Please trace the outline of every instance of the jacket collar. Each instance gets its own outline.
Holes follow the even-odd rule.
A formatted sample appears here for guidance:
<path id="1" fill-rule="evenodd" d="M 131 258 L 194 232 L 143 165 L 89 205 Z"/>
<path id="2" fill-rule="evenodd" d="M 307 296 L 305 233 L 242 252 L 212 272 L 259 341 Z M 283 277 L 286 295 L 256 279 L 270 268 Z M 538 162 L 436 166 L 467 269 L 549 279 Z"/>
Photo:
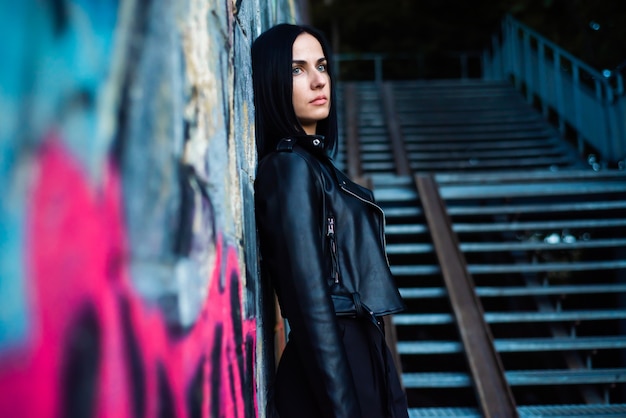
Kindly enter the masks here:
<path id="1" fill-rule="evenodd" d="M 325 146 L 325 137 L 321 135 L 304 135 L 300 136 L 296 136 L 284 138 L 277 144 L 276 151 L 291 151 L 296 144 L 304 148 L 312 154 L 320 156 L 327 156 Z"/>

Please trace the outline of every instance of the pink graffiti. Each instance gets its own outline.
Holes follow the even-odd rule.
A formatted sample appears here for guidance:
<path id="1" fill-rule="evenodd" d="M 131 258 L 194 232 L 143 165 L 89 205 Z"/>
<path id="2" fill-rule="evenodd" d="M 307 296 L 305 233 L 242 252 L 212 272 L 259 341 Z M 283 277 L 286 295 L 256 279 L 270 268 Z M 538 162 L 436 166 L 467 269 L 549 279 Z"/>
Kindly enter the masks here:
<path id="1" fill-rule="evenodd" d="M 191 418 L 187 393 L 194 378 L 202 369 L 201 417 L 209 417 L 216 408 L 223 417 L 245 417 L 245 404 L 251 396 L 256 417 L 257 413 L 254 370 L 246 366 L 256 361 L 245 356 L 256 351 L 236 344 L 256 343 L 255 318 L 239 318 L 240 328 L 234 323 L 233 312 L 243 312 L 242 306 L 232 307 L 233 300 L 242 302 L 238 257 L 235 249 L 224 245 L 221 237 L 217 238 L 215 265 L 209 281 L 209 289 L 202 311 L 192 329 L 180 337 L 169 336 L 161 309 L 144 301 L 133 287 L 128 272 L 127 247 L 122 212 L 122 195 L 119 176 L 113 164 L 107 165 L 102 185 L 93 185 L 56 135 L 50 135 L 36 157 L 37 175 L 29 197 L 27 245 L 24 251 L 27 271 L 25 279 L 28 288 L 29 334 L 18 349 L 0 353 L 0 417 L 18 417 L 56 418 L 62 416 L 64 409 L 62 392 L 64 353 L 73 326 L 86 305 L 94 309 L 100 331 L 95 399 L 91 410 L 94 417 L 132 418 L 139 402 L 145 417 L 158 417 L 161 408 L 158 384 L 159 367 L 167 381 L 175 417 Z M 142 366 L 143 397 L 135 398 L 123 321 L 129 322 Z M 222 339 L 215 340 L 215 329 L 221 327 Z M 127 304 L 127 317 L 122 317 L 122 301 Z M 219 285 L 220 280 L 226 284 L 222 290 Z M 219 362 L 213 362 L 217 350 Z M 233 291 L 233 280 L 238 282 Z M 210 395 L 220 393 L 216 399 Z M 249 382 L 241 381 L 244 375 Z"/>

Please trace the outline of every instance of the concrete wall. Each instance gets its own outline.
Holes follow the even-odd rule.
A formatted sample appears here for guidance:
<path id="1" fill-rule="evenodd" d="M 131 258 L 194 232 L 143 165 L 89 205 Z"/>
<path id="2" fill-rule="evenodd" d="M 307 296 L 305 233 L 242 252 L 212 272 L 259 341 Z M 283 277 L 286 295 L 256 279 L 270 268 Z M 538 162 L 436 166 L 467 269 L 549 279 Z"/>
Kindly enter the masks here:
<path id="1" fill-rule="evenodd" d="M 262 417 L 269 354 L 260 329 L 264 326 L 261 306 L 265 303 L 257 276 L 252 187 L 255 157 L 249 50 L 251 41 L 264 29 L 280 21 L 306 21 L 306 8 L 296 0 L 132 0 L 118 1 L 65 0 L 0 0 L 0 33 L 2 37 L 0 79 L 0 417 Z"/>

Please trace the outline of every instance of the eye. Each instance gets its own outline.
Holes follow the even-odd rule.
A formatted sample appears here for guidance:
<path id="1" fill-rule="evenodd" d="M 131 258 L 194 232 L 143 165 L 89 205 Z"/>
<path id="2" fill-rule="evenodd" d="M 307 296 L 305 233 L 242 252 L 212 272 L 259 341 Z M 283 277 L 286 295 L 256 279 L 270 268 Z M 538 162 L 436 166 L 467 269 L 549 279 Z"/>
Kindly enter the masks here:
<path id="1" fill-rule="evenodd" d="M 298 75 L 302 73 L 302 69 L 299 67 L 293 67 L 292 70 L 292 75 Z"/>
<path id="2" fill-rule="evenodd" d="M 327 68 L 327 64 L 325 63 L 321 64 L 320 63 L 317 67 L 317 70 L 320 72 L 326 72 Z"/>

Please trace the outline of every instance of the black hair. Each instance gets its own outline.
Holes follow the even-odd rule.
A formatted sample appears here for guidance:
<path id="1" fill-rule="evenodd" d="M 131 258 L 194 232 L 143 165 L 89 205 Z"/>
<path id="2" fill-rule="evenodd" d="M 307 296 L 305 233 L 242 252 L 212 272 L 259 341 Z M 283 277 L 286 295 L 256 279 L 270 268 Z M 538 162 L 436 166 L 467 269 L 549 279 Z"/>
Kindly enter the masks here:
<path id="1" fill-rule="evenodd" d="M 296 137 L 307 135 L 296 116 L 293 104 L 292 50 L 295 39 L 302 33 L 309 33 L 319 41 L 327 61 L 327 71 L 331 81 L 331 103 L 329 116 L 317 123 L 316 134 L 324 136 L 324 141 L 327 152 L 331 157 L 336 153 L 338 132 L 335 93 L 335 87 L 332 72 L 331 51 L 328 43 L 322 33 L 311 26 L 282 23 L 274 26 L 261 34 L 252 44 L 252 72 L 254 96 L 256 140 L 258 160 L 274 150 L 279 141 L 286 137 Z"/>

